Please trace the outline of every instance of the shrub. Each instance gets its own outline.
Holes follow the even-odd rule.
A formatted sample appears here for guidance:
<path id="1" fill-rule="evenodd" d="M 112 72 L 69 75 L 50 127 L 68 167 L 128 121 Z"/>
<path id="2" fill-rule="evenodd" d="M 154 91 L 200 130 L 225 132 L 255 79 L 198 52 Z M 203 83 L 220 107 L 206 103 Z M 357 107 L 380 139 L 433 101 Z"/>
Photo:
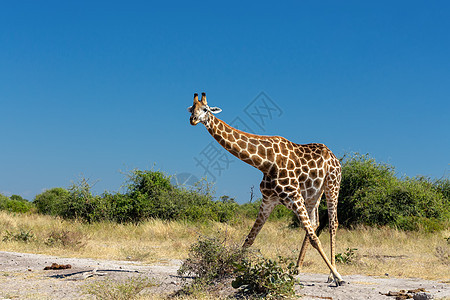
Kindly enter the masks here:
<path id="1" fill-rule="evenodd" d="M 17 232 L 14 232 L 6 231 L 6 233 L 3 237 L 2 240 L 3 242 L 14 241 L 24 242 L 27 243 L 32 241 L 35 240 L 35 237 L 31 230 L 27 231 L 23 229 L 21 229 Z"/>
<path id="2" fill-rule="evenodd" d="M 366 155 L 355 155 L 343 161 L 342 180 L 339 198 L 338 217 L 340 224 L 349 227 L 357 224 L 376 225 L 387 225 L 407 230 L 416 230 L 420 228 L 429 231 L 444 229 L 450 216 L 449 200 L 444 196 L 448 188 L 448 181 L 431 182 L 428 178 L 422 177 L 397 179 L 394 174 L 394 168 L 385 164 L 379 164 Z"/>
<path id="3" fill-rule="evenodd" d="M 208 283 L 226 278 L 231 276 L 235 269 L 235 264 L 243 259 L 245 251 L 236 246 L 228 247 L 223 243 L 214 238 L 202 237 L 190 247 L 188 257 L 183 263 L 177 273 L 182 276 L 195 276 L 196 280 L 204 283 Z"/>
<path id="4" fill-rule="evenodd" d="M 33 202 L 38 212 L 44 214 L 52 215 L 56 216 L 61 214 L 61 209 L 64 204 L 70 195 L 69 191 L 63 188 L 53 188 L 48 190 L 47 190 L 40 194 L 36 195 Z"/>
<path id="5" fill-rule="evenodd" d="M 20 195 L 12 195 L 11 197 L 7 197 L 1 194 L 0 195 L 0 210 L 4 210 L 9 212 L 18 213 L 24 213 L 28 212 L 33 208 L 33 204 L 19 196 Z"/>
<path id="6" fill-rule="evenodd" d="M 357 258 L 357 256 L 356 251 L 359 249 L 355 248 L 346 248 L 346 251 L 343 253 L 339 253 L 335 254 L 335 259 L 337 263 L 345 264 L 349 264 L 354 263 Z"/>
<path id="7" fill-rule="evenodd" d="M 139 294 L 145 289 L 156 285 L 152 280 L 147 278 L 141 277 L 137 277 L 135 278 L 131 278 L 124 281 L 120 281 L 106 280 L 98 282 L 92 283 L 84 287 L 84 293 L 94 295 L 96 299 L 114 300 L 118 300 L 139 299 Z"/>
<path id="8" fill-rule="evenodd" d="M 246 298 L 250 297 L 279 298 L 294 296 L 294 285 L 297 281 L 294 277 L 297 273 L 297 269 L 294 262 L 290 259 L 280 257 L 276 260 L 267 259 L 260 256 L 251 255 L 248 251 L 237 246 L 228 246 L 214 238 L 202 237 L 191 246 L 189 252 L 189 257 L 183 263 L 177 273 L 182 276 L 195 276 L 194 280 L 191 285 L 185 286 L 181 292 L 187 294 L 204 290 L 208 290 L 209 286 L 217 286 L 218 283 L 230 278 L 235 277 L 231 285 L 238 290 Z"/>
<path id="9" fill-rule="evenodd" d="M 295 296 L 294 285 L 299 281 L 293 277 L 299 273 L 293 260 L 279 256 L 277 260 L 268 259 L 260 256 L 256 259 L 251 260 L 247 259 L 242 260 L 242 262 L 236 264 L 236 271 L 237 276 L 232 283 L 233 288 L 239 288 L 241 293 L 247 296 L 255 296 L 259 298 L 272 299 L 286 298 Z"/>
<path id="10" fill-rule="evenodd" d="M 90 222 L 106 220 L 110 211 L 109 204 L 104 197 L 94 196 L 91 192 L 91 186 L 87 179 L 83 178 L 78 183 L 74 183 L 69 189 L 69 195 L 60 206 L 60 216 L 71 219 L 78 218 Z"/>

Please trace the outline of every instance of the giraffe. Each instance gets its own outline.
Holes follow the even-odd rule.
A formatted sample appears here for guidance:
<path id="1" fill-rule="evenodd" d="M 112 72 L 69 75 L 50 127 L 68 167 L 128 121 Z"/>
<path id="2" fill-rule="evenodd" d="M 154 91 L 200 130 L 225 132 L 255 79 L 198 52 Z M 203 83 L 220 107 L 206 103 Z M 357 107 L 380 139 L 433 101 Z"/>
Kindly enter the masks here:
<path id="1" fill-rule="evenodd" d="M 250 247 L 276 205 L 282 204 L 295 213 L 306 232 L 297 261 L 297 268 L 301 268 L 309 243 L 317 250 L 331 271 L 328 282 L 335 281 L 337 286 L 345 283 L 336 268 L 335 254 L 335 236 L 338 225 L 337 216 L 337 204 L 341 178 L 341 168 L 339 160 L 324 144 L 315 143 L 302 145 L 294 143 L 280 136 L 264 136 L 247 133 L 232 127 L 213 115 L 222 112 L 220 108 L 208 106 L 205 92 L 199 101 L 197 92 L 195 93 L 193 105 L 187 109 L 191 113 L 190 120 L 191 125 L 202 123 L 217 142 L 234 156 L 260 170 L 264 174 L 260 186 L 260 190 L 263 197 L 258 216 L 250 232 L 244 241 L 243 248 Z M 331 261 L 327 257 L 315 232 L 319 224 L 318 213 L 318 206 L 323 193 L 325 193 L 329 220 Z"/>

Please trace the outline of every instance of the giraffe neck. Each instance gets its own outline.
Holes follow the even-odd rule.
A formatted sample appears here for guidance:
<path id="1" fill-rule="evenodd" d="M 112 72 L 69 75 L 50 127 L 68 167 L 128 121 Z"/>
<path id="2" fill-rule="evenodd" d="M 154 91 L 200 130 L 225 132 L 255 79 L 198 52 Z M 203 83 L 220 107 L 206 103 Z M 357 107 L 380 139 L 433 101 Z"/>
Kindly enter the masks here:
<path id="1" fill-rule="evenodd" d="M 275 139 L 279 139 L 279 137 L 261 136 L 247 133 L 232 127 L 223 121 L 211 114 L 210 113 L 208 121 L 204 124 L 206 128 L 222 147 L 241 160 L 251 165 L 265 173 L 274 165 L 275 155 L 272 145 Z"/>

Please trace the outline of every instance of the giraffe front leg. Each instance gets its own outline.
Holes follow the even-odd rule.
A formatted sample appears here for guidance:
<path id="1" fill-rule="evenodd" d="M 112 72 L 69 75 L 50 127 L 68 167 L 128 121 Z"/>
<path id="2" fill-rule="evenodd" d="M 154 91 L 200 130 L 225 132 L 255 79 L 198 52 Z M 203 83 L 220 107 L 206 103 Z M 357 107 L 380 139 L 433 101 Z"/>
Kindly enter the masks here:
<path id="1" fill-rule="evenodd" d="M 310 221 L 308 216 L 307 211 L 302 200 L 301 195 L 297 201 L 293 201 L 293 205 L 292 205 L 306 232 L 308 237 L 311 244 L 319 253 L 327 265 L 333 275 L 334 280 L 337 286 L 343 285 L 345 283 L 340 275 L 327 257 L 324 251 L 320 241 L 317 236 Z"/>
<path id="2" fill-rule="evenodd" d="M 243 247 L 244 248 L 250 247 L 253 243 L 256 237 L 265 223 L 267 219 L 273 210 L 274 208 L 278 203 L 277 201 L 271 201 L 270 198 L 264 198 L 261 203 L 257 219 L 256 219 L 254 224 L 251 230 L 246 238 L 244 242 Z"/>

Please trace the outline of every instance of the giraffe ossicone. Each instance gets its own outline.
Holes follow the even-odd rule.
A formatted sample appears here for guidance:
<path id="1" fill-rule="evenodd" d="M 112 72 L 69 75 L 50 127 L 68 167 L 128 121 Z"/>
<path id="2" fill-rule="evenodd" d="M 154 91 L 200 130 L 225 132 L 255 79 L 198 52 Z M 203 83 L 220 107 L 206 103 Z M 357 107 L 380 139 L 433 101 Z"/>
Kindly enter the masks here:
<path id="1" fill-rule="evenodd" d="M 208 107 L 205 92 L 199 101 L 197 92 L 195 93 L 193 105 L 187 109 L 191 113 L 190 120 L 191 125 L 202 123 L 217 142 L 234 156 L 262 171 L 263 177 L 260 188 L 263 197 L 258 216 L 250 232 L 244 242 L 243 247 L 248 247 L 252 245 L 257 235 L 276 205 L 282 204 L 295 213 L 306 232 L 301 248 L 297 264 L 299 269 L 302 265 L 309 242 L 319 252 L 331 272 L 329 280 L 334 280 L 338 286 L 344 283 L 341 276 L 336 270 L 335 251 L 335 236 L 338 225 L 337 216 L 337 206 L 341 177 L 341 168 L 339 160 L 324 144 L 315 143 L 309 144 L 297 144 L 279 136 L 266 136 L 251 134 L 232 127 L 215 116 L 221 109 Z M 331 257 L 331 262 L 327 257 L 315 232 L 318 225 L 318 208 L 323 192 L 326 196 L 329 221 Z"/>

